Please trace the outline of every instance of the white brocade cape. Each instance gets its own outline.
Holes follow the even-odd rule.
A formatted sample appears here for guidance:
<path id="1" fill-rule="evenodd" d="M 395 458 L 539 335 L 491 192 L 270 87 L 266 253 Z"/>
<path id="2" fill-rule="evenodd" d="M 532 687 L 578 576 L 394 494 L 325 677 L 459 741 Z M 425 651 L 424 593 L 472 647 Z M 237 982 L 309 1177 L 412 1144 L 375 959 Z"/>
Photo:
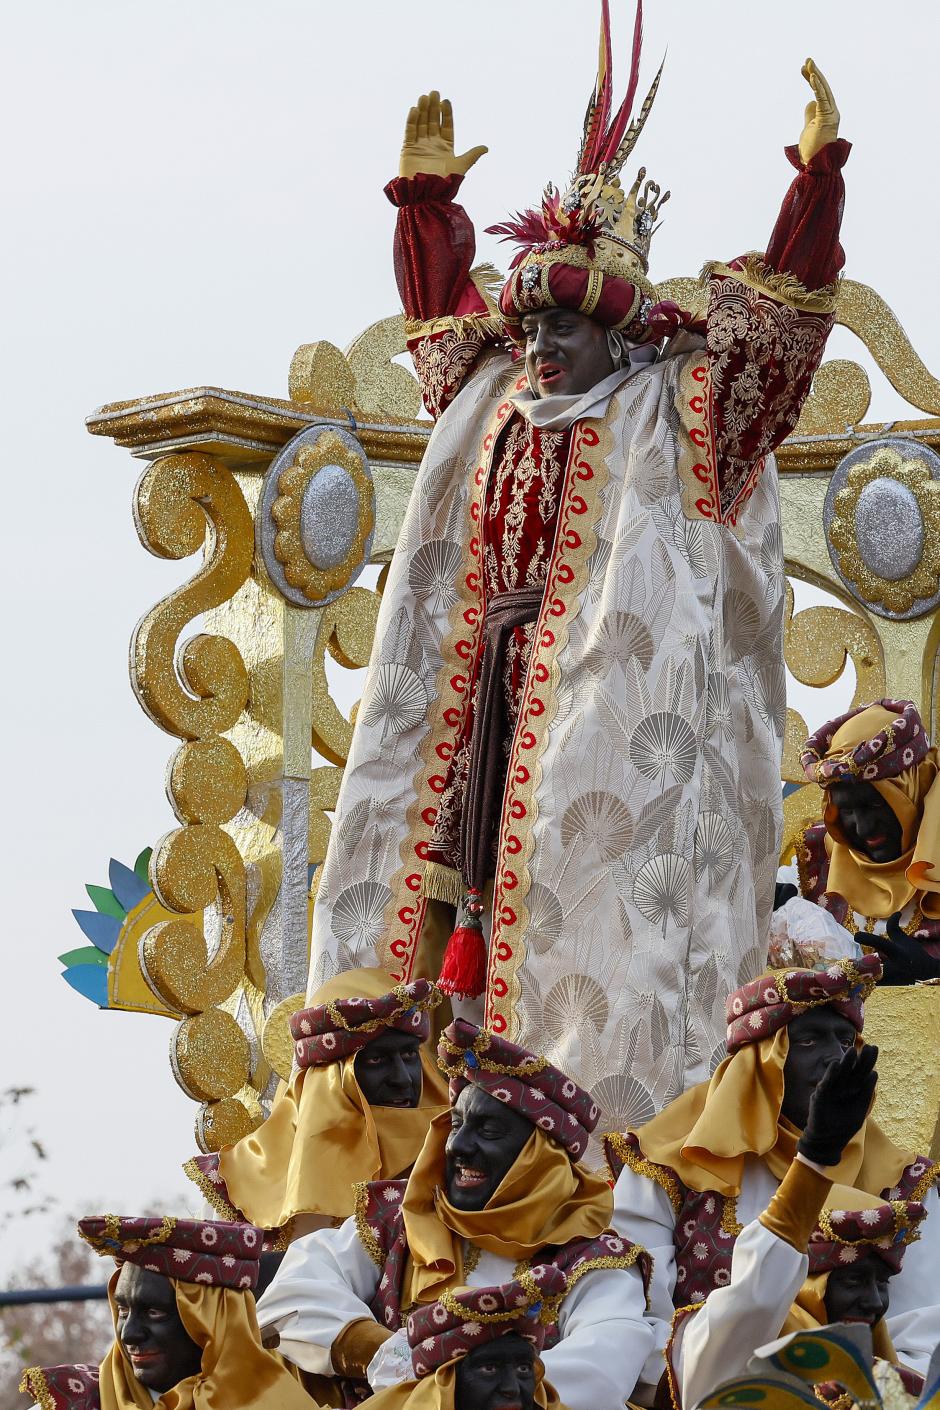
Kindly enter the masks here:
<path id="1" fill-rule="evenodd" d="M 500 831 L 483 1021 L 487 1027 L 546 1056 L 591 1091 L 603 1110 L 600 1131 L 644 1122 L 686 1086 L 706 1078 L 724 1033 L 727 992 L 760 971 L 772 901 L 781 815 L 780 761 L 785 700 L 782 635 L 785 581 L 773 458 L 756 468 L 734 525 L 711 521 L 701 474 L 709 463 L 702 390 L 709 374 L 701 340 L 680 333 L 657 363 L 639 370 L 613 397 L 603 418 L 575 423 L 547 582 L 509 764 Z M 481 645 L 483 579 L 479 533 L 485 482 L 498 430 L 515 411 L 506 394 L 526 386 L 505 355 L 484 360 L 437 422 L 417 479 L 380 609 L 375 643 L 314 911 L 309 994 L 335 971 L 379 963 L 410 977 L 425 909 L 422 881 L 436 803 L 466 710 L 468 669 Z"/>

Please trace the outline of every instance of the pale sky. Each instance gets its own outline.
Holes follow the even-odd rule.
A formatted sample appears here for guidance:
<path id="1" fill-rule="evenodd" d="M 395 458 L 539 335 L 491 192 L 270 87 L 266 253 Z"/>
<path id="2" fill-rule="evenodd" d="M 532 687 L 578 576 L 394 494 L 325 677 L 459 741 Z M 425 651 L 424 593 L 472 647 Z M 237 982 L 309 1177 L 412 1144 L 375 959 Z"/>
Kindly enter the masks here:
<path id="1" fill-rule="evenodd" d="M 2 220 L 4 452 L 7 505 L 3 722 L 8 781 L 3 826 L 5 1037 L 0 1085 L 35 1085 L 34 1117 L 51 1154 L 44 1181 L 63 1213 L 132 1212 L 144 1204 L 183 1214 L 198 1203 L 178 1167 L 193 1151 L 194 1104 L 176 1088 L 168 1066 L 169 1021 L 98 1011 L 63 984 L 56 955 L 83 943 L 69 908 L 86 906 L 85 881 L 106 883 L 110 855 L 128 863 L 174 823 L 163 793 L 163 771 L 175 745 L 142 714 L 127 684 L 127 645 L 137 618 L 193 568 L 150 558 L 137 541 L 129 506 L 139 467 L 127 453 L 85 433 L 82 418 L 103 402 L 202 384 L 283 396 L 294 348 L 322 337 L 344 347 L 367 324 L 398 309 L 390 256 L 394 216 L 381 187 L 395 173 L 404 113 L 417 94 L 435 85 L 454 99 L 459 150 L 484 142 L 492 149 L 466 180 L 462 196 L 479 229 L 536 200 L 546 180 L 563 181 L 575 157 L 596 54 L 597 0 L 476 0 L 472 5 L 421 0 L 111 0 L 4 0 L 0 96 L 4 137 Z M 645 79 L 669 45 L 660 98 L 635 157 L 673 194 L 652 254 L 654 278 L 696 273 L 706 258 L 727 258 L 765 243 L 791 175 L 781 148 L 799 137 L 807 96 L 799 65 L 811 53 L 830 80 L 854 151 L 845 172 L 847 274 L 875 286 L 896 311 L 928 366 L 940 372 L 936 274 L 939 9 L 933 0 L 793 0 L 785 7 L 734 0 L 647 0 Z M 45 1228 L 38 1223 L 4 1235 L 0 1282 Z M 869 418 L 911 415 L 878 374 Z M 619 53 L 628 49 L 633 5 L 611 0 Z M 477 254 L 505 266 L 503 247 L 481 234 Z M 839 329 L 830 353 L 855 357 L 859 344 Z M 0 1152 L 0 1180 L 10 1175 L 11 1146 Z M 846 685 L 825 694 L 838 707 Z"/>

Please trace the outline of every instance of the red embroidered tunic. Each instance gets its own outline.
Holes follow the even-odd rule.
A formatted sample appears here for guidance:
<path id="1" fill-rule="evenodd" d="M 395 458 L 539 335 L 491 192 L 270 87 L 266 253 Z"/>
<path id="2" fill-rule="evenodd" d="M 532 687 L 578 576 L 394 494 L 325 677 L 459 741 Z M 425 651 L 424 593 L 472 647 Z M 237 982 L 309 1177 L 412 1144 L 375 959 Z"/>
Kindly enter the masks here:
<path id="1" fill-rule="evenodd" d="M 427 409 L 436 419 L 457 395 L 476 361 L 501 341 L 486 302 L 470 275 L 475 251 L 474 229 L 464 209 L 454 201 L 463 177 L 420 175 L 390 181 L 385 193 L 399 211 L 394 246 L 396 276 L 410 333 L 409 342 Z M 730 293 L 723 298 L 722 285 L 736 283 L 752 262 L 741 259 L 713 272 L 705 327 L 713 381 L 713 417 L 720 498 L 739 511 L 755 466 L 782 441 L 795 424 L 821 354 L 818 313 L 801 341 L 798 319 L 785 333 L 756 317 Z M 544 588 L 572 431 L 539 430 L 515 412 L 505 422 L 494 450 L 484 501 L 483 550 L 486 602 L 502 593 Z M 844 195 L 841 171 L 850 147 L 841 139 L 824 147 L 804 169 L 795 146 L 786 155 L 799 172 L 787 193 L 759 272 L 766 277 L 788 276 L 803 296 L 832 283 L 845 260 L 838 238 Z M 467 788 L 479 666 L 478 660 L 473 702 L 441 796 L 431 858 L 461 871 L 460 826 Z M 533 627 L 515 627 L 507 646 L 503 680 L 507 755 L 524 685 Z"/>

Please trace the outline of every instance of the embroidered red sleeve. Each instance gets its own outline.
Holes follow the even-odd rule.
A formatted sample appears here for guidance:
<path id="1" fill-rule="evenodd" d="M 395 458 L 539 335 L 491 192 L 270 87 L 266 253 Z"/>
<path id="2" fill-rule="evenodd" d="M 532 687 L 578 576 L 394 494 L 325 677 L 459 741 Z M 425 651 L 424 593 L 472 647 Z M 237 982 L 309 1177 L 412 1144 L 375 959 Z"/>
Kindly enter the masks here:
<path id="1" fill-rule="evenodd" d="M 787 148 L 787 156 L 799 172 L 788 190 L 766 254 L 753 253 L 724 265 L 708 265 L 708 303 L 706 326 L 711 431 L 713 439 L 715 516 L 732 525 L 752 492 L 767 457 L 795 427 L 831 329 L 837 289 L 835 281 L 845 259 L 839 239 L 844 196 L 842 170 L 851 146 L 842 139 L 828 144 L 804 168 L 797 147 Z"/>
<path id="2" fill-rule="evenodd" d="M 706 331 L 716 486 L 720 521 L 733 524 L 757 482 L 766 458 L 796 426 L 833 321 L 831 312 L 805 310 L 783 300 L 759 278 L 747 260 L 713 269 L 709 280 Z"/>

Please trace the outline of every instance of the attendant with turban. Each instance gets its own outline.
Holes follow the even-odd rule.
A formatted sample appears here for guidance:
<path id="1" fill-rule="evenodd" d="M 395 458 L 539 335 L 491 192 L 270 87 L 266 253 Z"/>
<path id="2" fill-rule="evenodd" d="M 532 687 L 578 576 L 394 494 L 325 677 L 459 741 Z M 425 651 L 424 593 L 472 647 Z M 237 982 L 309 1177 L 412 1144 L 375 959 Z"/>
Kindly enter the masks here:
<path id="1" fill-rule="evenodd" d="M 506 1284 L 457 1292 L 410 1314 L 406 1327 L 411 1356 L 411 1378 L 379 1390 L 369 1410 L 378 1410 L 504 1410 L 511 1405 L 520 1410 L 561 1410 L 557 1393 L 545 1379 L 540 1354 L 568 1285 L 564 1273 L 549 1264 L 537 1267 Z"/>
<path id="2" fill-rule="evenodd" d="M 312 1402 L 278 1356 L 261 1345 L 252 1292 L 259 1275 L 262 1231 L 250 1225 L 153 1217 L 122 1217 L 106 1215 L 81 1219 L 78 1232 L 100 1255 L 113 1257 L 118 1265 L 108 1287 L 116 1338 L 99 1367 L 80 1365 L 27 1370 L 19 1388 L 33 1396 L 42 1410 L 132 1410 L 151 1410 L 155 1403 L 170 1410 L 311 1410 Z"/>
<path id="3" fill-rule="evenodd" d="M 666 1351 L 669 1386 L 675 1410 L 696 1405 L 730 1377 L 744 1372 L 755 1349 L 793 1331 L 814 1329 L 832 1322 L 865 1322 L 872 1329 L 877 1356 L 893 1364 L 898 1361 L 884 1320 L 889 1303 L 889 1279 L 899 1272 L 906 1245 L 917 1239 L 926 1210 L 920 1201 L 886 1200 L 834 1183 L 829 1176 L 864 1123 L 876 1086 L 874 1047 L 849 1048 L 816 1086 L 794 1159 L 766 1209 L 742 1230 L 734 1243 L 729 1282 L 677 1311 Z M 910 1388 L 919 1388 L 923 1377 L 899 1364 L 896 1369 Z"/>
<path id="4" fill-rule="evenodd" d="M 805 742 L 800 758 L 807 777 L 824 791 L 824 816 L 803 831 L 797 847 L 796 874 L 802 894 L 831 912 L 841 923 L 883 954 L 886 982 L 906 983 L 940 974 L 940 870 L 940 755 L 931 745 L 916 707 L 910 701 L 886 699 L 850 711 L 824 725 Z"/>
<path id="5" fill-rule="evenodd" d="M 426 1046 L 430 1031 L 430 1013 L 442 996 L 426 979 L 398 986 L 383 970 L 362 969 L 337 975 L 318 990 L 311 1005 L 290 1017 L 297 1072 L 277 1093 L 270 1116 L 257 1130 L 215 1155 L 193 1157 L 184 1168 L 222 1218 L 251 1221 L 266 1231 L 266 1249 L 283 1249 L 291 1237 L 341 1222 L 353 1212 L 353 1188 L 361 1181 L 394 1179 L 407 1174 L 423 1144 L 431 1120 L 447 1108 L 447 1090 Z"/>
<path id="6" fill-rule="evenodd" d="M 411 1376 L 411 1352 L 401 1325 L 409 1313 L 466 1289 L 495 1286 L 548 1263 L 565 1274 L 568 1286 L 546 1335 L 545 1369 L 560 1397 L 574 1410 L 619 1410 L 652 1349 L 654 1332 L 644 1315 L 650 1266 L 645 1251 L 609 1230 L 613 1199 L 607 1182 L 581 1163 L 600 1111 L 589 1095 L 543 1058 L 459 1020 L 442 1035 L 438 1058 L 450 1079 L 451 1111 L 435 1119 L 408 1182 L 384 1181 L 357 1187 L 355 1215 L 338 1230 L 323 1230 L 295 1241 L 258 1308 L 264 1335 L 277 1331 L 282 1353 L 310 1373 L 366 1376 L 373 1389 Z"/>
<path id="7" fill-rule="evenodd" d="M 608 1139 L 608 1156 L 616 1176 L 615 1225 L 626 1237 L 643 1241 L 655 1260 L 650 1297 L 659 1350 L 666 1346 L 675 1309 L 704 1301 L 714 1290 L 730 1284 L 735 1241 L 742 1230 L 764 1211 L 790 1168 L 807 1125 L 812 1095 L 829 1067 L 860 1042 L 864 1015 L 863 1002 L 881 975 L 877 956 L 838 960 L 823 968 L 770 971 L 733 993 L 727 1002 L 727 1056 L 709 1081 L 686 1091 L 643 1127 Z M 929 1212 L 936 1211 L 938 1168 L 928 1159 L 896 1147 L 868 1115 L 834 1164 L 826 1155 L 825 1178 L 881 1200 L 921 1201 Z M 935 1272 L 940 1263 L 940 1214 L 926 1224 L 923 1237 L 895 1282 L 889 1328 L 898 1355 L 922 1374 L 940 1337 L 940 1302 Z M 644 1379 L 648 1395 L 659 1382 L 663 1362 L 655 1353 L 647 1363 Z"/>

